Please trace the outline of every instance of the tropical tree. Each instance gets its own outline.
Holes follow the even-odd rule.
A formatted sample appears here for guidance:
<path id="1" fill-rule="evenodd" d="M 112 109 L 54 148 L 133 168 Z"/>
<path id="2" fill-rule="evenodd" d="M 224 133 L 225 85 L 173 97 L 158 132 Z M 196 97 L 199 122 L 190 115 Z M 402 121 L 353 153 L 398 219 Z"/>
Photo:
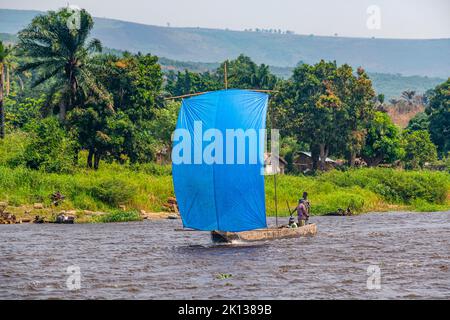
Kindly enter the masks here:
<path id="1" fill-rule="evenodd" d="M 30 58 L 30 62 L 24 63 L 18 70 L 36 71 L 37 75 L 33 83 L 33 87 L 45 83 L 49 83 L 48 101 L 50 102 L 58 93 L 59 101 L 59 114 L 61 120 L 65 120 L 67 112 L 77 106 L 82 106 L 89 98 L 94 97 L 100 100 L 108 101 L 107 105 L 112 108 L 111 98 L 102 84 L 95 79 L 101 65 L 95 64 L 91 54 L 100 52 L 102 48 L 99 40 L 95 39 L 89 40 L 89 36 L 94 24 L 92 17 L 83 9 L 75 13 L 79 19 L 76 24 L 70 24 L 75 12 L 69 8 L 65 8 L 58 11 L 50 11 L 46 14 L 35 17 L 29 25 L 18 34 L 19 41 L 18 48 L 20 53 Z"/>
<path id="2" fill-rule="evenodd" d="M 377 111 L 383 112 L 387 112 L 387 110 L 384 103 L 385 103 L 385 95 L 381 93 L 376 96 L 374 102 L 376 103 L 376 107 Z"/>
<path id="3" fill-rule="evenodd" d="M 401 97 L 409 104 L 407 105 L 412 105 L 414 100 L 415 94 L 416 96 L 416 91 L 412 90 L 406 90 L 402 92 Z"/>
<path id="4" fill-rule="evenodd" d="M 374 92 L 370 80 L 360 67 L 354 75 L 352 68 L 348 65 L 337 66 L 335 62 L 327 62 L 323 60 L 315 65 L 301 64 L 294 71 L 292 78 L 287 82 L 281 81 L 277 87 L 279 93 L 275 95 L 272 102 L 276 110 L 275 118 L 278 125 L 284 127 L 287 132 L 296 135 L 298 141 L 309 144 L 313 162 L 313 168 L 325 169 L 325 159 L 333 152 L 340 154 L 347 152 L 350 164 L 353 165 L 355 157 L 361 150 L 364 143 L 367 123 L 372 119 L 375 110 L 374 103 Z"/>
<path id="5" fill-rule="evenodd" d="M 395 98 L 391 98 L 389 101 L 390 104 L 394 106 L 398 104 L 400 101 L 399 99 Z"/>
<path id="6" fill-rule="evenodd" d="M 398 159 L 400 159 L 402 155 L 401 140 L 401 136 L 399 128 L 394 124 L 389 116 L 383 112 L 376 112 L 373 121 L 370 122 L 368 128 L 364 147 L 362 151 L 362 156 L 363 158 L 369 166 L 376 166 L 382 162 L 391 163 Z"/>
<path id="7" fill-rule="evenodd" d="M 426 162 L 436 161 L 437 157 L 437 150 L 435 145 L 431 141 L 429 132 L 424 130 L 412 131 L 414 132 L 405 131 L 403 139 L 403 147 L 405 151 L 403 160 L 407 169 L 414 169 L 423 168 Z"/>
<path id="8" fill-rule="evenodd" d="M 333 81 L 336 76 L 336 63 L 323 61 L 313 66 L 306 64 L 299 65 L 294 71 L 292 78 L 288 81 L 280 82 L 277 88 L 278 93 L 272 99 L 273 109 L 275 113 L 274 118 L 278 127 L 282 128 L 282 134 L 294 134 L 299 142 L 309 144 L 312 155 L 313 165 L 313 169 L 318 169 L 320 160 L 320 168 L 324 167 L 325 160 L 329 153 L 332 147 L 341 143 L 339 139 L 343 137 L 342 131 L 342 126 L 338 125 L 341 118 L 343 107 L 341 100 L 337 97 Z"/>
<path id="9" fill-rule="evenodd" d="M 25 128 L 28 134 L 28 142 L 24 150 L 23 159 L 26 166 L 32 169 L 41 170 L 48 172 L 71 172 L 73 169 L 73 160 L 76 150 L 74 141 L 71 139 L 61 123 L 54 117 L 46 117 L 48 118 L 31 121 Z"/>
<path id="10" fill-rule="evenodd" d="M 216 73 L 220 81 L 224 81 L 225 64 L 226 64 L 227 74 L 228 88 L 251 89 L 273 89 L 277 81 L 276 76 L 271 73 L 269 68 L 270 67 L 264 64 L 258 65 L 247 56 L 242 54 L 234 60 L 225 60 L 216 71 Z"/>
<path id="11" fill-rule="evenodd" d="M 4 99 L 4 93 L 5 73 L 5 63 L 10 52 L 10 49 L 4 46 L 2 42 L 0 40 L 0 139 L 4 139 L 5 135 L 5 120 Z"/>
<path id="12" fill-rule="evenodd" d="M 430 122 L 429 117 L 425 112 L 418 112 L 414 117 L 409 120 L 408 125 L 405 130 L 414 131 L 420 130 L 424 130 L 428 131 Z"/>
<path id="13" fill-rule="evenodd" d="M 342 121 L 346 135 L 344 148 L 345 148 L 349 165 L 354 166 L 356 157 L 361 151 L 364 145 L 368 125 L 373 118 L 376 107 L 373 101 L 375 94 L 371 81 L 362 67 L 357 69 L 356 75 L 353 75 L 351 66 L 343 65 L 338 70 L 338 77 L 337 82 L 339 86 L 337 90 L 340 98 L 343 102 L 345 106 L 344 120 Z"/>
<path id="14" fill-rule="evenodd" d="M 159 110 L 163 109 L 159 100 L 163 80 L 160 66 L 157 57 L 149 55 L 133 55 L 126 52 L 123 56 L 101 55 L 95 57 L 96 63 L 106 65 L 97 75 L 98 80 L 102 82 L 109 92 L 113 94 L 115 108 L 114 112 L 106 107 L 103 102 L 89 103 L 83 108 L 77 107 L 68 113 L 68 119 L 67 123 L 74 131 L 80 147 L 88 151 L 87 166 L 91 168 L 98 169 L 101 159 L 112 158 L 120 162 L 128 160 L 133 163 L 154 160 L 154 149 L 155 143 L 158 139 L 158 132 L 155 132 L 152 120 L 159 114 Z M 159 129 L 166 130 L 167 126 Z"/>
<path id="15" fill-rule="evenodd" d="M 379 94 L 378 94 L 376 98 L 380 105 L 383 105 L 385 101 L 385 95 L 381 93 Z"/>
<path id="16" fill-rule="evenodd" d="M 437 145 L 440 156 L 446 156 L 450 149 L 450 78 L 445 82 L 438 86 L 431 92 L 431 96 L 429 99 L 429 104 L 425 111 L 429 117 L 429 129 L 432 141 Z"/>
<path id="17" fill-rule="evenodd" d="M 185 70 L 184 72 L 180 72 L 176 73 L 171 70 L 166 76 L 167 82 L 165 88 L 168 93 L 173 96 L 177 96 L 187 94 L 209 91 L 219 90 L 223 88 L 223 80 L 220 78 L 220 82 L 216 74 L 210 72 L 196 73 Z"/>

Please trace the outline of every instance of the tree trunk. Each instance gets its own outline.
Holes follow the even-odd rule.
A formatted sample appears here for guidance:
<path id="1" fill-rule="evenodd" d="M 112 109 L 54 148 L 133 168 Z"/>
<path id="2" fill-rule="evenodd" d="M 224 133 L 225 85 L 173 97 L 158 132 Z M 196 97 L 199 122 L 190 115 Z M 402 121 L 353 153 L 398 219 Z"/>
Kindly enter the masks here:
<path id="1" fill-rule="evenodd" d="M 59 104 L 59 118 L 61 122 L 64 122 L 66 118 L 66 105 L 62 100 Z"/>
<path id="2" fill-rule="evenodd" d="M 6 74 L 6 97 L 8 97 L 10 93 L 10 70 L 8 66 L 6 65 L 5 64 Z"/>
<path id="3" fill-rule="evenodd" d="M 5 135 L 5 115 L 3 94 L 4 86 L 4 67 L 3 63 L 0 63 L 0 139 L 4 139 Z"/>
<path id="4" fill-rule="evenodd" d="M 355 166 L 356 154 L 356 153 L 352 151 L 350 152 L 349 153 L 348 158 L 348 162 L 350 167 L 354 167 Z"/>
<path id="5" fill-rule="evenodd" d="M 91 169 L 92 169 L 93 165 L 93 159 L 94 151 L 91 149 L 89 149 L 89 151 L 87 159 L 87 167 Z"/>
<path id="6" fill-rule="evenodd" d="M 320 164 L 320 169 L 321 171 L 325 171 L 326 169 L 326 159 L 328 156 L 328 147 L 324 144 L 320 144 L 319 146 Z"/>
<path id="7" fill-rule="evenodd" d="M 101 154 L 98 152 L 97 151 L 94 155 L 94 170 L 98 170 L 100 161 L 101 159 Z"/>
<path id="8" fill-rule="evenodd" d="M 369 158 L 365 157 L 364 160 L 367 164 L 369 167 L 373 167 L 377 166 L 381 163 L 383 159 L 383 155 L 378 155 L 378 156 L 371 158 Z"/>
<path id="9" fill-rule="evenodd" d="M 19 81 L 20 87 L 22 92 L 24 89 L 24 84 L 22 78 L 18 75 L 16 75 Z"/>
<path id="10" fill-rule="evenodd" d="M 313 171 L 315 171 L 318 169 L 319 165 L 319 160 L 320 154 L 319 149 L 317 145 L 311 145 L 311 157 L 312 159 Z"/>

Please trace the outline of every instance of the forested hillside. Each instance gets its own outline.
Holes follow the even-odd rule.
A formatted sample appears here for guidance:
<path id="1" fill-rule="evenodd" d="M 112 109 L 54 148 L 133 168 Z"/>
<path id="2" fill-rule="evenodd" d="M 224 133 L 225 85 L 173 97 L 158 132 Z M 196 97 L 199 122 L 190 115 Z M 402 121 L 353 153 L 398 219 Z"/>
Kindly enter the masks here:
<path id="1" fill-rule="evenodd" d="M 134 52 L 139 51 L 182 61 L 216 62 L 235 57 L 242 53 L 251 57 L 255 62 L 284 67 L 295 67 L 300 60 L 306 63 L 317 63 L 320 59 L 335 60 L 339 63 L 350 63 L 354 68 L 363 65 L 368 72 L 401 74 L 406 75 L 420 75 L 445 78 L 450 74 L 450 39 L 424 40 L 377 39 L 315 36 L 248 31 L 238 31 L 198 28 L 181 28 L 146 25 L 104 18 L 94 18 L 95 26 L 91 35 L 101 40 L 105 47 Z M 15 33 L 28 24 L 39 11 L 25 11 L 0 9 L 0 32 Z"/>

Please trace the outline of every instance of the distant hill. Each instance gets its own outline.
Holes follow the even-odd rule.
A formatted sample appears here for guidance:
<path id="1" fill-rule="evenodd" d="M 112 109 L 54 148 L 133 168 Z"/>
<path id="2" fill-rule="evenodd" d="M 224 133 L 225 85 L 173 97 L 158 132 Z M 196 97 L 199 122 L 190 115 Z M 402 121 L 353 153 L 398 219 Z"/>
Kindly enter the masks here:
<path id="1" fill-rule="evenodd" d="M 14 34 L 4 33 L 0 33 L 0 40 L 7 44 L 16 43 L 17 41 L 17 36 Z"/>
<path id="2" fill-rule="evenodd" d="M 148 52 L 175 60 L 200 62 L 216 62 L 235 57 L 243 53 L 251 57 L 254 61 L 280 67 L 293 67 L 300 61 L 307 63 L 314 63 L 321 59 L 336 60 L 339 64 L 348 63 L 354 66 L 363 66 L 368 72 L 426 76 L 446 78 L 450 75 L 450 39 L 422 40 L 376 39 L 314 36 L 225 30 L 198 28 L 181 28 L 153 26 L 103 18 L 95 18 L 95 26 L 93 36 L 99 38 L 106 47 L 122 50 Z M 15 33 L 29 23 L 32 18 L 41 12 L 33 11 L 0 9 L 0 33 Z"/>
<path id="3" fill-rule="evenodd" d="M 95 18 L 95 25 L 94 36 L 100 38 L 105 46 L 119 50 L 150 52 L 160 56 L 160 63 L 165 71 L 173 70 L 180 71 L 187 69 L 194 72 L 202 72 L 214 70 L 219 66 L 219 61 L 225 60 L 221 44 L 216 48 L 212 47 L 199 50 L 195 55 L 188 53 L 194 49 L 185 50 L 178 48 L 179 44 L 187 41 L 184 36 L 191 42 L 201 46 L 210 46 L 210 33 L 227 35 L 223 41 L 235 41 L 229 37 L 233 34 L 237 39 L 233 46 L 236 47 L 243 35 L 261 42 L 261 38 L 267 38 L 267 42 L 278 41 L 275 37 L 287 37 L 297 46 L 298 38 L 303 42 L 305 37 L 292 35 L 259 34 L 254 32 L 241 32 L 205 29 L 179 28 L 170 28 L 149 26 L 115 20 L 100 18 Z M 368 70 L 376 92 L 385 94 L 386 99 L 397 97 L 405 90 L 414 90 L 418 93 L 423 93 L 441 83 L 450 75 L 449 56 L 450 40 L 412 40 L 422 46 L 422 42 L 430 44 L 430 52 L 437 46 L 443 46 L 448 54 L 443 61 L 438 73 L 441 77 L 417 76 L 419 75 L 407 76 L 401 75 L 392 68 L 385 73 L 379 72 L 372 72 L 367 63 L 360 63 Z M 34 16 L 41 12 L 35 11 L 11 10 L 0 9 L 0 40 L 7 42 L 14 42 L 18 39 L 14 34 L 28 24 Z M 308 63 L 306 56 L 289 64 L 284 59 L 276 60 L 284 51 L 274 53 L 274 57 L 270 57 L 269 51 L 256 54 L 256 56 L 267 55 L 267 59 L 262 61 L 246 51 L 244 45 L 241 50 L 259 63 L 263 62 L 269 64 L 272 72 L 281 78 L 289 78 L 295 65 L 301 60 Z M 339 51 L 342 55 L 345 49 L 338 46 L 345 46 L 347 41 L 361 41 L 361 45 L 379 40 L 373 39 L 359 39 L 324 37 L 306 37 L 314 44 L 322 48 L 326 41 L 331 39 L 329 51 L 324 56 L 330 55 L 331 49 Z M 204 44 L 197 44 L 198 41 L 203 41 L 202 33 L 209 34 Z M 383 40 L 392 44 L 409 40 Z M 421 63 L 419 57 L 416 57 L 418 65 L 431 65 L 427 61 Z M 234 59 L 240 52 L 235 48 L 236 55 L 227 56 Z M 343 40 L 340 45 L 331 42 L 339 40 Z M 201 57 L 205 57 L 206 62 L 202 62 Z M 403 74 L 413 74 L 412 70 Z M 271 64 L 274 60 L 282 62 Z M 392 62 L 386 61 L 387 65 L 392 65 Z M 192 38 L 195 33 L 198 40 Z M 379 67 L 384 70 L 388 68 L 384 66 Z M 114 52 L 118 51 L 108 49 L 107 51 Z M 152 49 L 145 49 L 146 45 Z M 308 49 L 313 52 L 313 47 Z M 164 36 L 170 36 L 167 40 Z M 446 53 L 443 50 L 440 54 Z"/>
<path id="4" fill-rule="evenodd" d="M 399 97 L 404 90 L 414 90 L 419 94 L 423 93 L 446 80 L 442 78 L 421 76 L 404 76 L 397 74 L 369 73 L 370 78 L 372 79 L 373 85 L 377 93 L 382 93 L 386 96 L 386 100 Z M 187 70 L 200 73 L 208 71 L 214 71 L 219 67 L 220 63 L 216 62 L 212 63 L 208 63 L 187 61 L 180 61 L 162 57 L 158 58 L 164 72 L 175 71 L 174 72 Z M 285 79 L 289 78 L 292 74 L 294 67 L 282 67 L 270 66 L 271 72 L 278 76 Z M 0 33 L 0 40 L 10 43 L 14 43 L 18 40 L 14 34 Z M 103 52 L 121 55 L 122 51 L 115 49 L 105 48 Z"/>
<path id="5" fill-rule="evenodd" d="M 374 73 L 368 72 L 369 76 L 373 83 L 374 88 L 377 93 L 384 93 L 387 102 L 388 99 L 400 97 L 401 93 L 406 90 L 414 90 L 417 94 L 421 94 L 445 81 L 443 78 L 422 76 L 403 76 L 399 74 L 394 74 Z M 186 69 L 195 72 L 202 72 L 215 70 L 219 67 L 219 63 L 184 62 L 170 59 L 163 57 L 159 59 L 164 71 L 174 70 L 172 71 L 183 71 Z M 270 66 L 271 72 L 280 77 L 286 79 L 292 75 L 293 67 L 280 67 Z"/>

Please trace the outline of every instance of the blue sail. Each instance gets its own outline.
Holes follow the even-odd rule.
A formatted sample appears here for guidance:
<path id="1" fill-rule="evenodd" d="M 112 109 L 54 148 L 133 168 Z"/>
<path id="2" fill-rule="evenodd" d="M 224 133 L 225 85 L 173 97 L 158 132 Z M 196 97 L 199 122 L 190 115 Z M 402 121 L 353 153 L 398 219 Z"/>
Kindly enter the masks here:
<path id="1" fill-rule="evenodd" d="M 200 230 L 215 230 L 236 232 L 267 227 L 265 209 L 264 177 L 263 172 L 264 135 L 259 134 L 265 129 L 268 100 L 268 94 L 253 91 L 233 89 L 211 92 L 183 100 L 175 130 L 172 157 L 172 170 L 175 193 L 184 227 Z M 245 143 L 239 145 L 238 132 L 245 132 L 244 139 Z M 233 131 L 236 135 L 230 136 Z"/>

